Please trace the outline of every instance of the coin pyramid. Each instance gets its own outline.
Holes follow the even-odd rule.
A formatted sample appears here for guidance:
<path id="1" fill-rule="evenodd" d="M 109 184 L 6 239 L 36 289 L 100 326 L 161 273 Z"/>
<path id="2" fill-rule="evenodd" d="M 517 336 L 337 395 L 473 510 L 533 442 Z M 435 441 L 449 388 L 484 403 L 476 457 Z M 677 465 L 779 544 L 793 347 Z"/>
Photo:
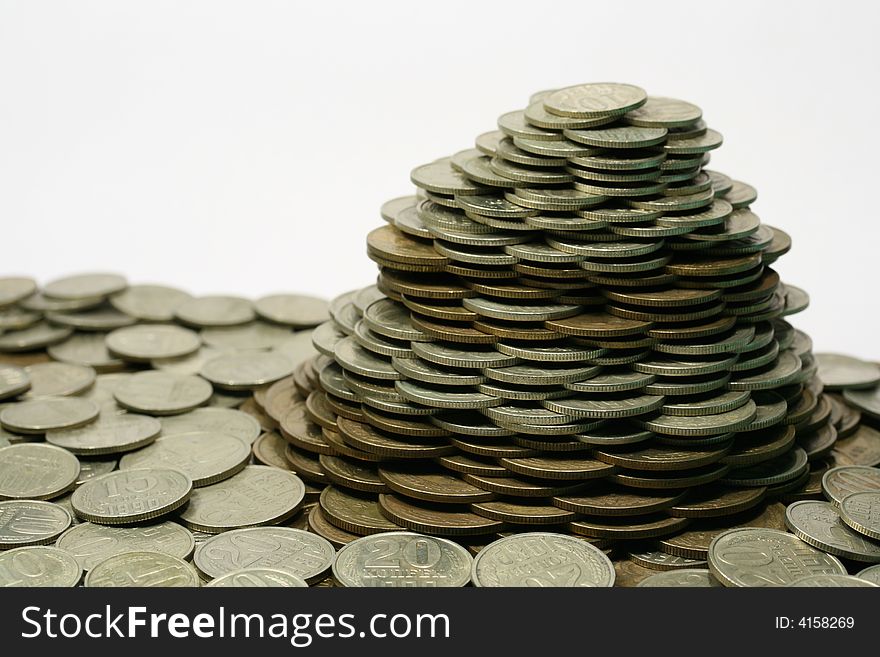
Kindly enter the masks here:
<path id="1" fill-rule="evenodd" d="M 281 424 L 294 468 L 329 483 L 321 505 L 331 525 L 357 535 L 401 527 L 430 534 L 463 537 L 540 529 L 577 534 L 603 544 L 616 539 L 672 537 L 684 533 L 693 518 L 709 518 L 722 528 L 761 518 L 766 501 L 802 491 L 810 479 L 810 464 L 830 453 L 838 437 L 806 335 L 783 319 L 808 307 L 804 291 L 782 282 L 771 265 L 792 246 L 788 234 L 763 222 L 751 208 L 757 196 L 754 187 L 706 167 L 723 136 L 707 126 L 696 104 L 652 95 L 628 84 L 587 84 L 533 95 L 525 109 L 500 115 L 497 130 L 478 135 L 472 147 L 411 170 L 417 194 L 388 201 L 380 211 L 386 223 L 367 234 L 367 254 L 380 268 L 375 285 L 339 297 L 330 305 L 331 320 L 316 329 L 312 340 L 323 356 L 295 376 L 302 408 Z M 332 512 L 334 507 L 359 510 L 357 519 Z"/>

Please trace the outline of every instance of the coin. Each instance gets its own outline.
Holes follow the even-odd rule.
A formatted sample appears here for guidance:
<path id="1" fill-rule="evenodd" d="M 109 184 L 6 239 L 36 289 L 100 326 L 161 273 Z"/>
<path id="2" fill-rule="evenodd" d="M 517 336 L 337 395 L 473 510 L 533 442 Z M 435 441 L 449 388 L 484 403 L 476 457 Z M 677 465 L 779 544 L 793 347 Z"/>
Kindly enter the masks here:
<path id="1" fill-rule="evenodd" d="M 458 587 L 466 585 L 470 581 L 473 559 L 465 548 L 449 540 L 407 532 L 386 532 L 381 534 L 363 537 L 349 543 L 340 549 L 333 564 L 333 575 L 344 587 Z"/>
<path id="2" fill-rule="evenodd" d="M 290 375 L 293 370 L 293 366 L 289 359 L 279 354 L 270 352 L 264 353 L 247 353 L 220 355 L 205 363 L 200 371 L 200 375 L 216 386 L 231 390 L 251 389 L 277 381 Z"/>
<path id="3" fill-rule="evenodd" d="M 55 446 L 38 443 L 22 443 L 0 448 L 0 500 L 46 500 L 61 496 L 75 486 L 80 470 L 80 465 L 77 459 L 67 451 Z"/>
<path id="4" fill-rule="evenodd" d="M 205 586 L 212 587 L 228 588 L 247 587 L 307 587 L 308 585 L 302 578 L 281 570 L 270 568 L 251 567 L 238 570 L 228 573 L 213 580 Z"/>
<path id="5" fill-rule="evenodd" d="M 194 540 L 191 533 L 176 523 L 171 522 L 127 527 L 106 526 L 85 522 L 73 526 L 58 539 L 56 546 L 74 557 L 83 570 L 90 570 L 94 565 L 111 556 L 134 551 L 155 551 L 184 559 L 190 556 L 194 548 Z"/>
<path id="6" fill-rule="evenodd" d="M 180 304 L 191 299 L 191 295 L 181 290 L 171 287 L 159 285 L 133 285 L 121 292 L 110 297 L 109 302 L 116 309 L 135 319 L 150 322 L 168 322 L 174 319 L 174 312 Z"/>
<path id="7" fill-rule="evenodd" d="M 552 114 L 576 118 L 589 118 L 620 115 L 644 105 L 647 100 L 647 94 L 641 89 L 633 85 L 613 83 L 594 83 L 567 87 L 553 92 L 543 99 L 545 109 Z"/>
<path id="8" fill-rule="evenodd" d="M 323 538 L 302 530 L 282 527 L 256 527 L 225 532 L 205 541 L 196 551 L 193 562 L 205 578 L 219 578 L 246 568 L 269 568 L 282 571 L 300 578 L 308 583 L 314 583 L 324 578 L 331 567 L 335 553 L 333 546 Z"/>
<path id="9" fill-rule="evenodd" d="M 798 579 L 786 586 L 793 587 L 877 587 L 878 585 L 867 580 L 852 576 L 844 575 L 811 575 Z"/>
<path id="10" fill-rule="evenodd" d="M 195 332 L 182 327 L 171 325 L 138 325 L 114 330 L 107 335 L 106 340 L 107 347 L 111 354 L 120 358 L 137 362 L 148 362 L 154 359 L 177 358 L 191 354 L 198 350 L 201 340 Z"/>
<path id="11" fill-rule="evenodd" d="M 231 477 L 245 467 L 251 456 L 250 444 L 232 435 L 220 432 L 192 432 L 169 435 L 161 437 L 148 446 L 123 456 L 119 464 L 121 470 L 144 468 L 174 468 L 191 478 L 193 487 L 207 486 Z"/>
<path id="12" fill-rule="evenodd" d="M 106 346 L 106 335 L 101 332 L 79 332 L 72 335 L 62 342 L 47 347 L 47 353 L 53 360 L 92 368 L 97 372 L 114 372 L 125 368 L 126 364 L 123 360 L 112 356 Z"/>
<path id="13" fill-rule="evenodd" d="M 4 550 L 32 545 L 44 545 L 52 542 L 71 525 L 72 520 L 70 514 L 63 508 L 50 502 L 31 500 L 11 500 L 9 501 L 0 501 L 0 549 Z"/>
<path id="14" fill-rule="evenodd" d="M 291 294 L 278 294 L 262 297 L 254 302 L 254 307 L 257 314 L 267 320 L 296 328 L 307 328 L 316 326 L 329 319 L 328 308 L 328 302 L 323 299 L 311 296 Z"/>
<path id="15" fill-rule="evenodd" d="M 223 351 L 246 350 L 268 350 L 275 349 L 294 334 L 289 328 L 259 321 L 246 324 L 226 327 L 210 327 L 201 329 L 199 334 L 204 344 Z"/>
<path id="16" fill-rule="evenodd" d="M 29 547 L 21 547 L 0 552 L 0 587 L 75 587 L 82 577 L 82 569 L 73 557 L 65 551 L 55 547 L 45 546 L 33 546 Z"/>
<path id="17" fill-rule="evenodd" d="M 114 393 L 114 397 L 120 405 L 130 410 L 151 415 L 173 415 L 192 410 L 208 401 L 213 391 L 209 382 L 194 376 L 176 375 L 155 371 L 145 371 L 134 374 L 123 382 Z"/>
<path id="18" fill-rule="evenodd" d="M 26 298 L 35 292 L 37 288 L 35 282 L 32 278 L 24 277 L 4 277 L 0 279 L 0 307 L 4 307 L 18 302 Z"/>
<path id="19" fill-rule="evenodd" d="M 234 409 L 207 407 L 203 407 L 178 415 L 161 417 L 160 420 L 163 437 L 182 433 L 201 432 L 217 432 L 234 436 L 247 443 L 252 444 L 262 432 L 259 424 L 253 417 L 242 411 Z"/>
<path id="20" fill-rule="evenodd" d="M 93 523 L 114 525 L 145 521 L 161 517 L 178 509 L 188 501 L 192 492 L 192 482 L 186 474 L 169 468 L 151 467 L 116 471 L 90 480 L 81 485 L 72 495 L 71 502 L 76 515 L 82 519 Z"/>
<path id="21" fill-rule="evenodd" d="M 301 507 L 305 493 L 305 487 L 301 479 L 292 473 L 268 466 L 250 465 L 228 479 L 194 490 L 187 506 L 180 514 L 180 521 L 189 528 L 210 533 L 217 533 L 238 528 L 277 524 L 294 515 Z"/>
<path id="22" fill-rule="evenodd" d="M 652 575 L 639 582 L 638 587 L 710 587 L 723 585 L 706 569 L 701 569 L 693 568 L 689 569 L 674 570 Z"/>
<path id="23" fill-rule="evenodd" d="M 229 326 L 244 324 L 253 320 L 256 316 L 253 305 L 249 300 L 233 296 L 214 295 L 187 299 L 175 307 L 175 317 L 180 321 L 191 326 L 202 327 Z"/>
<path id="24" fill-rule="evenodd" d="M 842 522 L 838 510 L 829 502 L 806 500 L 792 503 L 786 510 L 786 526 L 801 540 L 830 554 L 854 560 L 873 563 L 880 562 L 880 545 L 865 538 Z"/>
<path id="25" fill-rule="evenodd" d="M 864 466 L 838 466 L 828 470 L 823 474 L 821 483 L 823 495 L 833 504 L 837 507 L 848 496 L 855 493 L 880 491 L 880 470 L 874 467 Z"/>
<path id="26" fill-rule="evenodd" d="M 62 341 L 68 338 L 73 332 L 73 328 L 52 325 L 47 322 L 40 321 L 22 328 L 0 334 L 0 353 L 7 352 L 24 352 L 39 349 Z"/>
<path id="27" fill-rule="evenodd" d="M 26 369 L 7 365 L 0 364 L 0 400 L 15 397 L 27 391 L 31 387 L 31 383 L 29 375 Z"/>
<path id="28" fill-rule="evenodd" d="M 198 587 L 200 583 L 198 574 L 193 566 L 177 557 L 157 552 L 136 551 L 113 555 L 95 564 L 86 575 L 84 582 L 86 587 Z"/>
<path id="29" fill-rule="evenodd" d="M 857 573 L 855 576 L 878 585 L 880 585 L 880 565 L 874 565 L 864 569 Z"/>
<path id="30" fill-rule="evenodd" d="M 78 299 L 94 297 L 105 297 L 123 290 L 127 287 L 127 282 L 121 275 L 106 273 L 87 273 L 62 278 L 51 281 L 44 286 L 44 292 L 47 296 L 62 300 L 71 299 Z"/>
<path id="31" fill-rule="evenodd" d="M 116 414 L 103 414 L 95 421 L 83 427 L 49 431 L 46 435 L 46 441 L 69 451 L 74 454 L 92 456 L 121 453 L 137 449 L 154 441 L 162 428 L 158 420 L 148 416 L 129 413 L 118 413 Z"/>
<path id="32" fill-rule="evenodd" d="M 475 586 L 609 587 L 614 584 L 615 572 L 610 560 L 602 551 L 582 540 L 565 535 L 537 532 L 506 537 L 489 544 L 476 557 L 473 564 L 471 578 Z"/>
<path id="33" fill-rule="evenodd" d="M 880 366 L 845 355 L 829 353 L 815 353 L 814 356 L 819 366 L 819 376 L 829 390 L 872 388 L 880 382 Z"/>
<path id="34" fill-rule="evenodd" d="M 848 526 L 862 535 L 875 540 L 880 540 L 880 492 L 856 492 L 847 496 L 839 503 L 839 512 L 841 520 Z"/>

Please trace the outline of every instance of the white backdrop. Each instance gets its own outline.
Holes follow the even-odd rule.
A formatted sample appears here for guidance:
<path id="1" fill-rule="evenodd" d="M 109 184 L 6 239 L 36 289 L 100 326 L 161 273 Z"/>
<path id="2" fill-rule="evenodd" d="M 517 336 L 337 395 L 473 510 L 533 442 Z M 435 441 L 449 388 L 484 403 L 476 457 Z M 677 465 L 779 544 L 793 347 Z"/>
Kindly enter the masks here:
<path id="1" fill-rule="evenodd" d="M 531 91 L 590 81 L 631 81 L 653 94 L 680 97 L 700 104 L 710 125 L 725 134 L 725 146 L 714 154 L 712 167 L 758 187 L 760 200 L 752 207 L 768 223 L 784 228 L 794 237 L 794 250 L 777 264 L 784 280 L 809 290 L 813 306 L 793 321 L 813 335 L 817 350 L 840 350 L 880 360 L 877 300 L 880 129 L 877 122 L 879 52 L 876 3 L 605 1 L 300 2 L 62 1 L 0 1 L 0 274 L 30 273 L 42 281 L 76 270 L 119 270 L 135 282 L 171 282 L 197 293 L 232 292 L 254 296 L 283 289 L 330 295 L 373 282 L 376 268 L 365 256 L 364 234 L 379 223 L 378 208 L 385 199 L 411 192 L 408 173 L 416 165 L 470 146 L 475 135 L 493 128 L 498 114 L 523 107 Z"/>

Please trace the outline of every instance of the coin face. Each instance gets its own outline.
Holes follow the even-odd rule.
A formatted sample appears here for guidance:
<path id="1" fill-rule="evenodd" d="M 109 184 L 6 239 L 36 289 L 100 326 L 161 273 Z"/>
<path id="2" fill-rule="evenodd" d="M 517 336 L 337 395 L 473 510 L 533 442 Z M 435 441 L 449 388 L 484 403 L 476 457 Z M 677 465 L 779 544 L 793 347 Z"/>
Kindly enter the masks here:
<path id="1" fill-rule="evenodd" d="M 114 330 L 106 336 L 106 344 L 109 352 L 118 357 L 135 362 L 148 362 L 154 359 L 177 358 L 191 354 L 198 350 L 201 343 L 199 335 L 193 331 L 182 327 L 171 325 L 138 325 Z"/>
<path id="2" fill-rule="evenodd" d="M 195 409 L 179 415 L 162 417 L 160 421 L 163 436 L 169 436 L 181 433 L 202 432 L 217 432 L 232 435 L 247 443 L 253 443 L 261 433 L 260 423 L 253 417 L 242 411 L 234 409 L 209 407 Z"/>
<path id="3" fill-rule="evenodd" d="M 357 539 L 341 548 L 333 564 L 333 576 L 343 585 L 349 587 L 411 587 L 464 586 L 470 579 L 473 560 L 465 548 L 448 540 L 407 532 L 386 532 Z"/>
<path id="4" fill-rule="evenodd" d="M 193 493 L 189 504 L 181 514 L 181 520 L 186 526 L 211 533 L 223 532 L 232 529 L 279 523 L 295 514 L 301 506 L 305 495 L 305 487 L 301 479 L 292 473 L 268 466 L 247 466 L 239 473 L 218 483 L 198 489 Z"/>
<path id="5" fill-rule="evenodd" d="M 620 115 L 644 105 L 648 95 L 640 88 L 632 85 L 613 83 L 592 83 L 567 87 L 553 92 L 543 99 L 545 109 L 552 114 L 576 118 L 589 118 Z"/>
<path id="6" fill-rule="evenodd" d="M 83 570 L 89 570 L 96 564 L 113 555 L 136 551 L 155 551 L 185 559 L 194 551 L 194 540 L 191 533 L 179 525 L 172 522 L 126 527 L 115 527 L 84 522 L 71 528 L 58 539 L 56 546 L 74 557 Z"/>
<path id="7" fill-rule="evenodd" d="M 194 567 L 180 558 L 158 552 L 136 551 L 113 555 L 94 565 L 86 575 L 84 583 L 86 587 L 198 587 L 200 583 L 199 577 Z"/>
<path id="8" fill-rule="evenodd" d="M 101 332 L 79 332 L 72 335 L 63 342 L 49 346 L 46 351 L 54 360 L 66 363 L 91 367 L 97 372 L 109 372 L 125 368 L 125 362 L 113 356 L 109 353 L 105 343 L 105 334 Z"/>
<path id="9" fill-rule="evenodd" d="M 300 577 L 279 569 L 255 567 L 251 568 L 244 568 L 221 576 L 211 581 L 207 586 L 212 587 L 232 588 L 243 587 L 308 587 L 307 583 Z"/>
<path id="10" fill-rule="evenodd" d="M 71 525 L 72 520 L 70 515 L 63 507 L 49 502 L 33 500 L 13 500 L 0 502 L 0 549 L 6 549 L 34 545 L 41 545 L 53 542 Z"/>
<path id="11" fill-rule="evenodd" d="M 880 491 L 854 493 L 844 498 L 839 505 L 840 519 L 848 526 L 860 534 L 869 538 L 880 541 Z"/>
<path id="12" fill-rule="evenodd" d="M 35 546 L 31 547 L 21 547 L 0 552 L 0 587 L 75 587 L 82 577 L 82 569 L 74 557 L 65 551 L 56 547 L 44 546 Z"/>
<path id="13" fill-rule="evenodd" d="M 166 468 L 152 467 L 116 471 L 88 481 L 78 488 L 72 495 L 71 502 L 77 516 L 90 522 L 113 525 L 151 520 L 169 514 L 187 502 L 192 491 L 192 482 L 189 477 L 180 471 Z"/>
<path id="14" fill-rule="evenodd" d="M 256 315 L 251 301 L 239 297 L 219 295 L 215 296 L 207 296 L 185 300 L 175 308 L 175 317 L 186 324 L 198 327 L 232 326 L 249 322 L 255 319 Z"/>
<path id="15" fill-rule="evenodd" d="M 54 430 L 78 427 L 93 421 L 98 415 L 99 409 L 95 403 L 87 399 L 79 398 L 40 398 L 7 406 L 0 411 L 0 424 L 9 431 L 26 434 L 42 434 Z"/>
<path id="16" fill-rule="evenodd" d="M 277 352 L 255 353 L 248 352 L 237 354 L 226 354 L 218 356 L 205 363 L 200 372 L 201 376 L 220 388 L 234 390 L 251 389 L 272 383 L 288 376 L 293 372 L 293 365 L 287 357 Z"/>
<path id="17" fill-rule="evenodd" d="M 783 586 L 808 575 L 825 575 L 846 574 L 846 570 L 836 558 L 808 545 L 792 534 L 777 530 L 760 528 L 735 528 L 718 535 L 710 544 L 708 554 L 710 572 L 726 586 L 750 587 L 773 586 Z"/>
<path id="18" fill-rule="evenodd" d="M 8 365 L 0 365 L 0 400 L 15 397 L 27 391 L 31 386 L 31 382 L 28 373 L 25 369 Z"/>
<path id="19" fill-rule="evenodd" d="M 827 470 L 822 477 L 822 490 L 826 498 L 834 504 L 839 505 L 846 496 L 857 492 L 880 491 L 880 472 L 877 468 L 866 466 L 840 466 Z"/>
<path id="20" fill-rule="evenodd" d="M 191 299 L 191 295 L 179 289 L 160 285 L 133 285 L 121 292 L 112 296 L 109 300 L 113 307 L 129 316 L 139 320 L 151 322 L 168 322 L 174 319 L 174 312 L 180 304 Z"/>
<path id="21" fill-rule="evenodd" d="M 846 575 L 812 575 L 799 579 L 787 585 L 790 587 L 823 587 L 838 588 L 861 587 L 875 588 L 880 585 L 858 577 Z"/>
<path id="22" fill-rule="evenodd" d="M 291 294 L 277 294 L 263 297 L 257 300 L 254 305 L 258 315 L 267 320 L 295 328 L 307 328 L 316 326 L 329 319 L 328 308 L 329 304 L 326 300 L 311 296 Z"/>
<path id="23" fill-rule="evenodd" d="M 871 388 L 880 382 L 880 366 L 874 363 L 868 362 L 846 355 L 830 353 L 815 353 L 813 355 L 819 367 L 818 375 L 829 390 Z"/>
<path id="24" fill-rule="evenodd" d="M 38 443 L 23 443 L 0 448 L 0 500 L 45 500 L 57 497 L 71 489 L 76 483 L 80 470 L 80 465 L 76 457 L 64 450 L 55 446 Z"/>
<path id="25" fill-rule="evenodd" d="M 637 584 L 638 587 L 713 587 L 721 586 L 720 582 L 706 569 L 681 569 L 663 572 L 652 575 L 646 578 Z"/>
<path id="26" fill-rule="evenodd" d="M 128 286 L 125 278 L 117 274 L 107 273 L 85 273 L 54 280 L 46 284 L 43 291 L 49 297 L 62 300 L 104 297 L 123 290 Z"/>
<path id="27" fill-rule="evenodd" d="M 122 470 L 142 468 L 172 468 L 184 473 L 192 480 L 193 486 L 197 487 L 209 485 L 230 477 L 246 466 L 251 454 L 250 444 L 233 435 L 217 432 L 190 432 L 161 437 L 150 445 L 122 457 L 119 465 Z"/>
<path id="28" fill-rule="evenodd" d="M 123 412 L 123 413 L 103 413 L 96 421 L 79 428 L 48 431 L 45 439 L 51 444 L 61 447 L 74 454 L 92 456 L 121 453 L 140 448 L 154 441 L 161 431 L 161 425 L 157 419 L 149 416 Z"/>
<path id="29" fill-rule="evenodd" d="M 335 553 L 333 546 L 323 538 L 302 530 L 282 527 L 260 527 L 225 532 L 208 540 L 200 546 L 194 557 L 194 563 L 201 573 L 209 578 L 218 578 L 245 568 L 270 568 L 283 571 L 311 583 L 322 579 L 330 569 Z"/>
<path id="30" fill-rule="evenodd" d="M 479 552 L 474 561 L 471 578 L 475 586 L 600 587 L 610 587 L 614 585 L 615 573 L 612 563 L 604 553 L 585 541 L 568 535 L 536 532 L 506 537 L 492 543 Z"/>
<path id="31" fill-rule="evenodd" d="M 113 393 L 117 403 L 130 410 L 151 415 L 172 415 L 192 410 L 208 401 L 213 392 L 210 383 L 195 376 L 176 375 L 155 371 L 145 371 L 134 374 L 123 382 Z"/>
<path id="32" fill-rule="evenodd" d="M 87 366 L 56 362 L 33 364 L 25 368 L 31 382 L 31 387 L 28 393 L 29 397 L 61 396 L 74 395 L 86 390 L 94 383 L 96 374 L 93 368 Z"/>

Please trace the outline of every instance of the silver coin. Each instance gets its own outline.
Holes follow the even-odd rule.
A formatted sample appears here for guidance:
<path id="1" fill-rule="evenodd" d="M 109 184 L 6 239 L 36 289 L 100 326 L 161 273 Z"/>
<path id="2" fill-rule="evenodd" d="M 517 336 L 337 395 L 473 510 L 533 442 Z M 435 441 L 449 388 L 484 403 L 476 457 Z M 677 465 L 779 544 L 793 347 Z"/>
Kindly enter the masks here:
<path id="1" fill-rule="evenodd" d="M 229 326 L 247 323 L 254 320 L 256 316 L 253 305 L 250 300 L 238 297 L 217 295 L 192 298 L 184 301 L 175 308 L 175 318 L 189 325 L 200 327 Z"/>
<path id="2" fill-rule="evenodd" d="M 218 578 L 244 568 L 270 568 L 284 571 L 311 583 L 322 579 L 331 567 L 335 553 L 333 546 L 324 538 L 302 530 L 283 527 L 259 527 L 225 532 L 204 542 L 195 553 L 194 562 L 199 571 L 208 578 Z"/>
<path id="3" fill-rule="evenodd" d="M 159 358 L 151 360 L 151 365 L 154 369 L 162 371 L 167 373 L 179 375 L 198 375 L 205 363 L 215 358 L 229 352 L 214 347 L 206 346 L 202 346 L 191 354 L 175 358 Z"/>
<path id="4" fill-rule="evenodd" d="M 326 300 L 311 296 L 292 294 L 277 294 L 263 297 L 257 300 L 254 305 L 257 314 L 267 320 L 295 328 L 307 328 L 316 326 L 329 319 L 328 304 Z"/>
<path id="5" fill-rule="evenodd" d="M 381 335 L 395 339 L 413 341 L 426 341 L 430 340 L 429 336 L 414 327 L 410 318 L 410 311 L 403 305 L 390 299 L 381 299 L 370 304 L 364 312 L 363 320 L 369 329 Z"/>
<path id="6" fill-rule="evenodd" d="M 95 421 L 83 427 L 46 432 L 46 441 L 78 455 L 93 456 L 108 454 L 116 454 L 138 449 L 154 441 L 163 427 L 157 419 L 149 416 L 123 412 L 121 413 L 104 413 Z"/>
<path id="7" fill-rule="evenodd" d="M 88 481 L 75 490 L 70 501 L 78 518 L 94 523 L 113 525 L 153 520 L 173 512 L 185 504 L 190 497 L 193 488 L 191 479 L 181 471 L 169 468 L 151 467 L 116 471 Z"/>
<path id="8" fill-rule="evenodd" d="M 199 332 L 203 343 L 218 349 L 229 351 L 240 350 L 272 350 L 294 334 L 288 327 L 275 325 L 260 321 L 237 326 L 204 328 Z"/>
<path id="9" fill-rule="evenodd" d="M 234 571 L 221 576 L 211 581 L 205 586 L 224 588 L 255 587 L 308 587 L 307 582 L 300 577 L 288 572 L 272 568 L 251 567 Z"/>
<path id="10" fill-rule="evenodd" d="M 846 575 L 846 570 L 838 559 L 808 545 L 792 534 L 774 529 L 745 527 L 728 530 L 717 536 L 710 544 L 708 550 L 709 571 L 725 586 L 744 587 L 783 586 L 808 575 Z"/>
<path id="11" fill-rule="evenodd" d="M 0 307 L 8 306 L 24 299 L 34 293 L 37 288 L 35 281 L 31 278 L 25 277 L 2 277 L 0 280 Z"/>
<path id="12" fill-rule="evenodd" d="M 192 554 L 194 547 L 194 538 L 188 530 L 173 522 L 123 527 L 106 526 L 85 522 L 72 527 L 58 539 L 56 546 L 74 557 L 83 570 L 88 570 L 101 561 L 113 555 L 135 551 L 155 551 L 185 559 Z"/>
<path id="13" fill-rule="evenodd" d="M 79 299 L 97 297 L 105 297 L 123 290 L 127 287 L 127 281 L 120 275 L 108 273 L 86 273 L 69 276 L 51 281 L 45 285 L 43 291 L 47 296 L 62 300 L 71 299 Z"/>
<path id="14" fill-rule="evenodd" d="M 465 548 L 449 540 L 408 532 L 385 532 L 380 534 L 362 537 L 343 546 L 339 551 L 333 564 L 333 575 L 340 584 L 347 587 L 462 587 L 470 581 L 473 559 Z"/>
<path id="15" fill-rule="evenodd" d="M 73 428 L 84 425 L 92 421 L 98 416 L 99 408 L 94 402 L 83 398 L 52 398 L 44 397 L 7 406 L 0 411 L 0 424 L 9 431 L 26 434 L 42 434 L 55 429 Z"/>
<path id="16" fill-rule="evenodd" d="M 785 520 L 786 526 L 801 540 L 830 554 L 861 562 L 880 563 L 880 544 L 867 539 L 843 523 L 837 510 L 832 504 L 822 501 L 805 500 L 792 503 L 786 509 Z"/>
<path id="17" fill-rule="evenodd" d="M 706 569 L 681 569 L 658 573 L 647 577 L 636 586 L 640 587 L 717 587 L 723 585 Z"/>
<path id="18" fill-rule="evenodd" d="M 190 528 L 211 533 L 218 533 L 232 529 L 280 523 L 295 514 L 301 507 L 305 494 L 305 485 L 295 474 L 272 467 L 254 465 L 246 467 L 234 476 L 215 484 L 194 490 L 188 506 L 180 513 L 181 521 Z"/>
<path id="19" fill-rule="evenodd" d="M 79 396 L 96 404 L 100 409 L 101 413 L 108 413 L 112 414 L 124 412 L 116 403 L 114 396 L 115 390 L 132 375 L 129 373 L 102 373 L 97 375 L 95 383 L 90 389 Z"/>
<path id="20" fill-rule="evenodd" d="M 197 487 L 210 485 L 234 475 L 245 467 L 251 456 L 250 443 L 246 443 L 235 436 L 220 432 L 190 432 L 161 437 L 148 446 L 123 456 L 119 464 L 121 470 L 136 468 L 173 468 L 186 474 L 192 481 L 193 486 Z"/>
<path id="21" fill-rule="evenodd" d="M 199 587 L 200 579 L 194 567 L 179 557 L 152 551 L 133 551 L 110 556 L 94 565 L 86 575 L 84 582 L 86 587 Z"/>
<path id="22" fill-rule="evenodd" d="M 105 302 L 106 296 L 100 296 L 76 299 L 61 299 L 45 295 L 41 292 L 38 292 L 20 302 L 20 306 L 26 310 L 40 313 L 53 312 L 83 310 L 99 306 Z"/>
<path id="23" fill-rule="evenodd" d="M 173 415 L 191 410 L 207 402 L 213 391 L 210 383 L 195 376 L 179 376 L 157 371 L 147 371 L 134 374 L 119 385 L 114 394 L 117 403 L 130 410 L 151 415 Z"/>
<path id="24" fill-rule="evenodd" d="M 77 311 L 55 312 L 46 313 L 46 319 L 55 324 L 72 328 L 83 331 L 107 331 L 132 325 L 138 321 L 108 305 L 102 305 L 95 308 Z"/>
<path id="25" fill-rule="evenodd" d="M 846 496 L 857 492 L 880 491 L 880 469 L 868 466 L 849 465 L 851 466 L 840 466 L 829 469 L 822 475 L 822 490 L 826 498 L 835 505 L 839 505 Z"/>
<path id="26" fill-rule="evenodd" d="M 0 588 L 25 587 L 75 587 L 82 578 L 82 569 L 74 558 L 65 551 L 56 547 L 44 546 L 21 547 L 0 552 Z"/>
<path id="27" fill-rule="evenodd" d="M 22 443 L 0 448 L 0 500 L 18 500 L 22 499 L 41 500 L 56 498 L 69 490 L 76 484 L 80 469 L 80 465 L 76 457 L 60 448 L 40 443 Z"/>
<path id="28" fill-rule="evenodd" d="M 162 417 L 160 420 L 163 436 L 171 436 L 182 433 L 201 432 L 225 433 L 236 437 L 248 444 L 252 444 L 262 432 L 259 422 L 252 416 L 242 411 L 228 408 L 198 408 L 192 411 L 179 415 Z"/>
<path id="29" fill-rule="evenodd" d="M 269 384 L 291 375 L 293 371 L 293 365 L 287 357 L 276 352 L 247 352 L 220 355 L 204 364 L 200 372 L 201 376 L 220 388 L 231 390 L 241 390 L 250 389 Z"/>
<path id="30" fill-rule="evenodd" d="M 117 465 L 117 460 L 86 460 L 80 459 L 80 474 L 76 482 L 77 486 L 81 485 L 87 481 L 111 472 L 115 470 Z"/>
<path id="31" fill-rule="evenodd" d="M 31 387 L 27 394 L 27 398 L 48 397 L 59 397 L 79 394 L 93 385 L 96 377 L 96 371 L 89 366 L 57 362 L 46 362 L 30 365 L 25 368 L 31 382 Z"/>
<path id="32" fill-rule="evenodd" d="M 27 328 L 35 324 L 42 318 L 42 313 L 35 311 L 29 311 L 21 307 L 15 306 L 8 306 L 6 307 L 0 307 L 0 330 L 9 331 L 19 330 Z"/>
<path id="33" fill-rule="evenodd" d="M 855 575 L 860 578 L 878 585 L 880 585 L 880 564 L 866 567 Z"/>
<path id="34" fill-rule="evenodd" d="M 820 575 L 812 575 L 801 578 L 787 585 L 790 587 L 818 587 L 839 588 L 862 587 L 874 588 L 880 585 L 855 576 L 843 575 L 832 575 L 822 574 Z"/>
<path id="35" fill-rule="evenodd" d="M 841 520 L 848 526 L 860 534 L 880 542 L 880 491 L 854 493 L 844 498 L 839 506 Z"/>
<path id="36" fill-rule="evenodd" d="M 319 352 L 315 347 L 313 343 L 313 330 L 302 330 L 297 331 L 273 348 L 272 352 L 285 355 L 294 367 L 311 358 L 317 356 Z"/>
<path id="37" fill-rule="evenodd" d="M 71 525 L 72 517 L 63 507 L 49 502 L 33 500 L 11 500 L 9 501 L 0 501 L 0 546 L 2 550 L 33 545 L 41 545 L 53 542 Z"/>
<path id="38" fill-rule="evenodd" d="M 19 352 L 40 349 L 67 339 L 73 332 L 73 328 L 52 325 L 44 321 L 39 321 L 25 328 L 10 331 L 0 334 L 0 352 Z"/>
<path id="39" fill-rule="evenodd" d="M 26 369 L 4 364 L 0 364 L 0 400 L 15 397 L 27 391 L 31 386 L 31 382 Z"/>
<path id="40" fill-rule="evenodd" d="M 814 353 L 813 355 L 818 365 L 818 376 L 829 390 L 871 388 L 880 382 L 880 366 L 874 363 L 868 362 L 846 355 L 830 353 Z"/>
<path id="41" fill-rule="evenodd" d="M 615 579 L 615 571 L 612 563 L 602 551 L 581 539 L 567 535 L 538 532 L 530 532 L 506 537 L 489 544 L 478 553 L 473 563 L 471 580 L 475 586 L 603 587 L 612 587 Z"/>
<path id="42" fill-rule="evenodd" d="M 115 330 L 109 333 L 106 338 L 107 347 L 111 354 L 120 358 L 136 362 L 148 362 L 154 359 L 177 358 L 189 355 L 198 350 L 201 344 L 201 339 L 194 331 L 174 325 L 139 325 Z"/>
<path id="43" fill-rule="evenodd" d="M 191 295 L 178 289 L 160 285 L 132 285 L 122 292 L 111 297 L 109 301 L 118 310 L 136 319 L 151 322 L 167 322 L 174 319 L 174 312 L 180 304 L 191 299 Z"/>
<path id="44" fill-rule="evenodd" d="M 99 332 L 80 332 L 72 335 L 64 341 L 47 347 L 47 354 L 54 360 L 66 363 L 91 367 L 97 372 L 111 372 L 125 368 L 125 362 L 111 355 L 106 345 L 106 334 Z"/>

